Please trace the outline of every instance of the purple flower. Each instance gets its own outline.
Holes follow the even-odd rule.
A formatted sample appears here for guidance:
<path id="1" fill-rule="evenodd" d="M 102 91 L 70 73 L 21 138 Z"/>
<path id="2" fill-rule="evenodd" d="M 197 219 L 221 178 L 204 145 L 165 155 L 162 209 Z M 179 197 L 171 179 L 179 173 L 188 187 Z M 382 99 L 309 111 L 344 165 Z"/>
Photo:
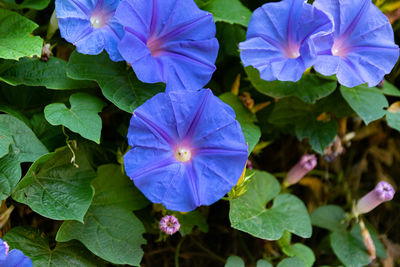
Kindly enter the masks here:
<path id="1" fill-rule="evenodd" d="M 140 80 L 147 83 L 164 82 L 168 85 L 166 90 L 188 89 L 193 90 L 201 89 L 210 79 L 215 69 L 214 63 L 218 53 L 218 42 L 215 36 L 216 28 L 210 13 L 200 10 L 192 0 L 123 0 L 116 11 L 116 17 L 123 26 L 126 32 L 124 37 L 119 45 L 119 50 L 124 59 L 131 64 L 133 69 Z"/>
<path id="2" fill-rule="evenodd" d="M 124 166 L 128 175 L 147 198 L 154 203 L 162 203 L 167 209 L 186 212 L 192 210 L 201 205 L 210 205 L 221 198 L 235 186 L 241 175 L 246 163 L 248 151 L 240 125 L 235 118 L 235 114 L 232 108 L 213 95 L 210 90 L 203 89 L 198 91 L 184 90 L 158 94 L 134 111 L 128 133 L 128 142 L 132 148 L 124 157 Z"/>
<path id="3" fill-rule="evenodd" d="M 389 183 L 382 181 L 378 183 L 374 189 L 360 199 L 357 203 L 356 208 L 356 212 L 359 214 L 367 213 L 369 212 L 382 203 L 393 199 L 395 192 L 395 191 Z"/>
<path id="4" fill-rule="evenodd" d="M 178 231 L 179 231 L 180 227 L 180 224 L 178 220 L 175 216 L 171 215 L 167 215 L 162 218 L 159 223 L 160 230 L 164 232 L 169 235 L 172 235 Z"/>
<path id="5" fill-rule="evenodd" d="M 290 169 L 286 176 L 285 181 L 284 183 L 288 186 L 298 183 L 307 173 L 315 168 L 317 164 L 317 157 L 313 154 L 309 155 L 305 154 L 307 155 L 303 155 L 300 161 Z"/>
<path id="6" fill-rule="evenodd" d="M 56 13 L 59 20 L 59 27 L 62 37 L 76 46 L 78 52 L 85 54 L 96 55 L 101 53 L 105 49 L 113 61 L 121 61 L 122 59 L 117 46 L 124 33 L 123 28 L 114 17 L 114 13 L 121 0 L 56 0 Z"/>
<path id="7" fill-rule="evenodd" d="M 315 0 L 314 5 L 331 16 L 334 22 L 335 28 L 332 38 L 328 38 L 318 41 L 324 49 L 320 50 L 318 59 L 314 67 L 320 73 L 327 76 L 335 74 L 342 85 L 349 87 L 353 87 L 367 82 L 369 86 L 375 86 L 383 79 L 384 75 L 390 72 L 394 66 L 399 56 L 399 48 L 394 42 L 394 33 L 387 17 L 369 0 L 354 0 L 350 1 L 328 0 Z"/>
<path id="8" fill-rule="evenodd" d="M 268 81 L 272 81 L 277 79 L 283 81 L 298 81 L 306 69 L 310 67 L 314 64 L 317 54 L 318 48 L 314 42 L 317 37 L 325 36 L 331 33 L 333 29 L 332 23 L 328 16 L 303 0 L 285 0 L 278 2 L 265 4 L 261 7 L 255 10 L 250 20 L 247 33 L 247 40 L 239 44 L 241 51 L 241 58 L 245 66 L 251 65 L 259 70 L 261 78 Z"/>
<path id="9" fill-rule="evenodd" d="M 7 243 L 5 242 L 0 238 L 0 266 L 9 267 L 32 267 L 32 261 L 27 257 L 19 250 L 15 249 L 9 251 L 9 247 Z"/>

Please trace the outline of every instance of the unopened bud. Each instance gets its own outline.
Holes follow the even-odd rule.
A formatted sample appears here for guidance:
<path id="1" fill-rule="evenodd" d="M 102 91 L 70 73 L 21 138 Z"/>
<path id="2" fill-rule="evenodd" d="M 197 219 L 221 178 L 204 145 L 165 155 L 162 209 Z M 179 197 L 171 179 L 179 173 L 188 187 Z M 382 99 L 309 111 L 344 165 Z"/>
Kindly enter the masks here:
<path id="1" fill-rule="evenodd" d="M 364 196 L 357 202 L 356 209 L 357 214 L 361 214 L 369 212 L 382 203 L 393 199 L 395 192 L 395 191 L 389 183 L 382 181 L 378 183 L 374 189 Z"/>
<path id="2" fill-rule="evenodd" d="M 306 154 L 307 155 L 303 155 L 300 161 L 290 169 L 285 179 L 284 183 L 288 186 L 298 183 L 307 173 L 315 168 L 317 164 L 317 157 L 313 154 L 310 155 Z"/>
<path id="3" fill-rule="evenodd" d="M 164 216 L 160 221 L 159 226 L 162 231 L 169 235 L 172 235 L 178 231 L 179 231 L 180 227 L 180 224 L 178 220 L 175 216 L 171 215 L 166 215 L 168 216 Z"/>

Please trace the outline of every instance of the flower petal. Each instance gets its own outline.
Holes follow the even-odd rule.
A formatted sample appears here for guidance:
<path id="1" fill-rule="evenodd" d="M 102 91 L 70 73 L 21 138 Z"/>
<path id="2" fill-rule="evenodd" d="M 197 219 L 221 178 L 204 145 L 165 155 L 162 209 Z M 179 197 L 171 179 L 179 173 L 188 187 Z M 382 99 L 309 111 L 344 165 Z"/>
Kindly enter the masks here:
<path id="1" fill-rule="evenodd" d="M 93 30 L 92 32 L 80 39 L 75 42 L 74 44 L 76 47 L 78 52 L 84 54 L 92 55 L 96 55 L 100 54 L 103 50 L 104 48 L 104 44 L 105 40 L 103 31 L 99 30 Z"/>
<path id="2" fill-rule="evenodd" d="M 8 253 L 6 258 L 2 266 L 9 266 L 28 267 L 32 267 L 32 262 L 28 257 L 24 256 L 23 252 L 19 251 L 21 250 L 13 249 Z"/>
<path id="3" fill-rule="evenodd" d="M 56 0 L 55 5 L 55 9 L 57 17 L 58 18 L 75 18 L 86 19 L 91 16 L 90 15 L 91 11 L 95 8 L 97 2 L 96 0 L 94 4 L 92 0 Z"/>

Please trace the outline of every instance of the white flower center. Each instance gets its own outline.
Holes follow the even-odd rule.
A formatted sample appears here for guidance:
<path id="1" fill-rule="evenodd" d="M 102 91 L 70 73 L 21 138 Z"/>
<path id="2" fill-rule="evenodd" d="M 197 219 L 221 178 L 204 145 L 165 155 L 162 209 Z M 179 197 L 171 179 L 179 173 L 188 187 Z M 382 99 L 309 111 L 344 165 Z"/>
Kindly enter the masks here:
<path id="1" fill-rule="evenodd" d="M 90 19 L 91 24 L 93 28 L 100 28 L 104 26 L 105 25 L 105 21 L 103 20 L 99 17 L 95 15 L 92 15 Z"/>
<path id="2" fill-rule="evenodd" d="M 183 147 L 178 147 L 175 151 L 175 157 L 178 161 L 185 162 L 189 161 L 190 160 L 192 155 L 190 149 Z"/>

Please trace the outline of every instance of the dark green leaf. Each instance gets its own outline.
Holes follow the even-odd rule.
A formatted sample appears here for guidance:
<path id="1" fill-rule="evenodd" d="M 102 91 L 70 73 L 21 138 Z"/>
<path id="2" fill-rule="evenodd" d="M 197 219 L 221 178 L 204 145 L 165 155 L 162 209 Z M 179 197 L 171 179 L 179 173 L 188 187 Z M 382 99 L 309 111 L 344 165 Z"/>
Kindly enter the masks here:
<path id="1" fill-rule="evenodd" d="M 72 221 L 65 221 L 60 228 L 55 239 L 62 242 L 76 239 L 80 241 L 91 251 L 98 256 L 106 260 L 115 264 L 126 264 L 139 266 L 143 253 L 141 246 L 145 241 L 142 235 L 145 231 L 143 225 L 132 212 L 132 209 L 137 209 L 144 205 L 143 197 L 138 197 L 137 192 L 128 185 L 126 189 L 122 190 L 121 187 L 127 184 L 127 177 L 121 174 L 121 169 L 114 165 L 105 165 L 100 168 L 98 177 L 93 182 L 96 193 L 91 206 L 85 216 L 83 223 Z M 112 181 L 108 181 L 112 176 L 115 181 L 115 186 Z M 133 196 L 129 195 L 130 190 Z"/>
<path id="2" fill-rule="evenodd" d="M 19 4 L 15 3 L 18 1 L 14 0 L 2 0 L 0 1 L 6 3 L 7 6 L 14 9 L 20 9 L 29 8 L 39 10 L 41 10 L 45 8 L 49 5 L 50 0 L 27 0 L 19 1 L 18 0 Z"/>
<path id="3" fill-rule="evenodd" d="M 323 154 L 325 149 L 334 139 L 338 131 L 338 127 L 336 121 L 322 122 L 315 119 L 310 118 L 301 121 L 297 124 L 295 130 L 297 138 L 301 141 L 302 139 L 306 138 L 309 142 L 312 147 L 312 149 L 321 154 Z"/>
<path id="4" fill-rule="evenodd" d="M 83 221 L 83 218 L 90 205 L 94 194 L 93 189 L 90 184 L 91 181 L 96 175 L 89 163 L 84 152 L 78 148 L 75 152 L 76 156 L 76 162 L 80 167 L 76 167 L 70 162 L 73 156 L 71 152 L 68 148 L 62 148 L 53 153 L 45 155 L 38 159 L 29 169 L 26 175 L 17 186 L 12 196 L 14 200 L 26 204 L 36 212 L 46 217 L 56 220 L 76 220 Z"/>
<path id="5" fill-rule="evenodd" d="M 41 56 L 42 44 L 43 42 L 41 38 L 37 36 L 31 36 L 31 32 L 38 27 L 38 25 L 26 18 L 14 12 L 9 11 L 5 9 L 0 9 L 0 58 L 11 59 L 17 60 L 22 57 L 29 56 L 37 55 Z"/>
<path id="6" fill-rule="evenodd" d="M 93 82 L 79 81 L 68 78 L 66 74 L 67 66 L 67 62 L 61 59 L 52 56 L 46 63 L 37 58 L 22 58 L 18 61 L 12 60 L 4 60 L 0 62 L 0 80 L 1 80 L 11 85 L 43 86 L 49 89 L 76 89 L 93 87 Z"/>
<path id="7" fill-rule="evenodd" d="M 395 86 L 386 80 L 385 80 L 383 85 L 383 89 L 382 92 L 386 95 L 392 96 L 396 96 L 400 97 L 400 90 Z"/>
<path id="8" fill-rule="evenodd" d="M 5 199 L 9 196 L 10 196 L 18 182 L 21 177 L 21 170 L 19 162 L 14 158 L 11 156 L 4 156 L 6 157 L 0 158 L 0 201 Z"/>
<path id="9" fill-rule="evenodd" d="M 10 115 L 4 114 L 0 114 L 0 123 L 1 127 L 0 132 L 0 154 L 4 154 L 5 150 L 4 148 L 11 145 L 10 154 L 16 156 L 18 162 L 32 162 L 44 154 L 48 153 L 46 148 L 37 138 L 30 128 L 18 119 Z"/>
<path id="10" fill-rule="evenodd" d="M 367 125 L 371 122 L 381 118 L 386 114 L 384 109 L 388 107 L 388 102 L 386 98 L 381 91 L 375 88 L 371 88 L 366 85 L 361 85 L 356 87 L 350 88 L 342 86 L 340 88 L 341 93 L 345 99 L 352 108 L 363 120 Z"/>
<path id="11" fill-rule="evenodd" d="M 259 127 L 254 124 L 257 120 L 256 116 L 243 106 L 242 102 L 240 101 L 238 97 L 231 93 L 226 93 L 219 95 L 220 99 L 232 107 L 236 114 L 236 118 L 239 122 L 243 131 L 245 139 L 248 144 L 248 149 L 250 153 L 258 142 L 261 136 L 261 132 Z"/>
<path id="12" fill-rule="evenodd" d="M 338 206 L 332 205 L 325 205 L 327 206 L 322 206 L 317 208 L 311 215 L 311 218 L 313 225 L 332 231 L 343 231 L 346 229 L 346 225 L 342 222 L 345 218 L 345 214 L 342 208 Z"/>
<path id="13" fill-rule="evenodd" d="M 368 225 L 366 225 L 367 228 L 369 232 L 375 246 L 377 256 L 382 258 L 386 258 L 387 257 L 386 250 L 384 246 L 379 239 L 378 235 L 372 227 L 368 227 Z M 358 244 L 360 248 L 365 248 L 362 237 L 361 228 L 359 224 L 355 224 L 357 225 L 354 225 L 350 233 L 354 238 L 358 240 Z"/>
<path id="14" fill-rule="evenodd" d="M 226 265 L 225 263 L 225 267 L 245 267 L 245 263 L 244 263 L 243 259 L 238 256 L 234 255 L 230 256 L 227 260 Z"/>
<path id="15" fill-rule="evenodd" d="M 209 12 L 213 14 L 214 22 L 220 22 L 218 21 L 234 24 L 239 24 L 245 27 L 248 25 L 250 18 L 252 14 L 250 10 L 246 7 L 238 0 L 210 0 L 202 4 L 199 3 L 200 8 Z"/>
<path id="16" fill-rule="evenodd" d="M 390 127 L 399 131 L 400 131 L 400 111 L 394 112 L 387 111 L 386 114 L 386 119 L 387 123 Z"/>
<path id="17" fill-rule="evenodd" d="M 98 114 L 106 104 L 101 100 L 93 96 L 83 93 L 78 93 L 71 95 L 70 100 L 71 107 L 67 108 L 65 104 L 59 103 L 51 104 L 45 107 L 44 112 L 47 121 L 53 125 L 64 125 L 72 131 L 78 133 L 83 137 L 93 141 L 99 144 L 101 135 L 102 121 Z"/>
<path id="18" fill-rule="evenodd" d="M 134 74 L 133 70 L 124 63 L 120 62 L 112 62 L 109 57 L 105 52 L 97 56 L 85 55 L 80 54 L 74 50 L 69 60 L 67 71 L 67 75 L 73 79 L 82 80 L 89 80 L 96 81 L 100 86 L 105 97 L 118 107 L 127 112 L 132 113 L 137 107 L 156 94 L 163 91 L 165 87 L 165 85 L 159 83 L 155 84 L 146 84 L 139 81 Z"/>
<path id="19" fill-rule="evenodd" d="M 343 231 L 335 231 L 330 236 L 330 243 L 334 252 L 341 261 L 341 262 L 347 266 L 356 267 L 360 266 L 364 266 L 370 263 L 370 259 L 365 247 L 361 247 L 358 240 L 354 236 L 347 232 Z"/>
<path id="20" fill-rule="evenodd" d="M 174 215 L 178 220 L 181 226 L 179 231 L 182 235 L 186 235 L 191 233 L 194 227 L 197 226 L 203 232 L 207 233 L 208 231 L 208 226 L 207 221 L 204 215 L 200 212 L 196 210 L 187 213 L 173 212 Z"/>
<path id="21" fill-rule="evenodd" d="M 280 238 L 286 230 L 299 236 L 307 238 L 311 236 L 311 222 L 306 208 L 301 200 L 294 196 L 289 194 L 279 194 L 280 188 L 278 181 L 268 173 L 255 170 L 255 174 L 249 184 L 247 192 L 240 197 L 235 199 L 230 202 L 230 211 L 229 215 L 232 227 L 263 239 L 272 240 L 276 240 Z M 273 204 L 271 208 L 266 207 L 267 203 L 273 199 Z"/>
<path id="22" fill-rule="evenodd" d="M 314 103 L 318 100 L 331 94 L 335 90 L 337 86 L 337 82 L 321 78 L 314 74 L 306 74 L 297 82 L 270 81 L 266 81 L 261 78 L 258 70 L 250 66 L 245 68 L 248 78 L 252 84 L 259 92 L 272 97 L 279 98 L 291 96 L 295 96 L 296 97 L 307 103 Z"/>
<path id="23" fill-rule="evenodd" d="M 104 263 L 94 256 L 81 244 L 77 242 L 57 243 L 54 249 L 50 249 L 49 245 L 49 241 L 47 237 L 37 229 L 32 227 L 14 227 L 5 235 L 4 239 L 9 245 L 11 249 L 19 249 L 32 260 L 34 266 L 61 267 L 59 266 L 68 267 L 95 267 L 104 266 Z"/>

